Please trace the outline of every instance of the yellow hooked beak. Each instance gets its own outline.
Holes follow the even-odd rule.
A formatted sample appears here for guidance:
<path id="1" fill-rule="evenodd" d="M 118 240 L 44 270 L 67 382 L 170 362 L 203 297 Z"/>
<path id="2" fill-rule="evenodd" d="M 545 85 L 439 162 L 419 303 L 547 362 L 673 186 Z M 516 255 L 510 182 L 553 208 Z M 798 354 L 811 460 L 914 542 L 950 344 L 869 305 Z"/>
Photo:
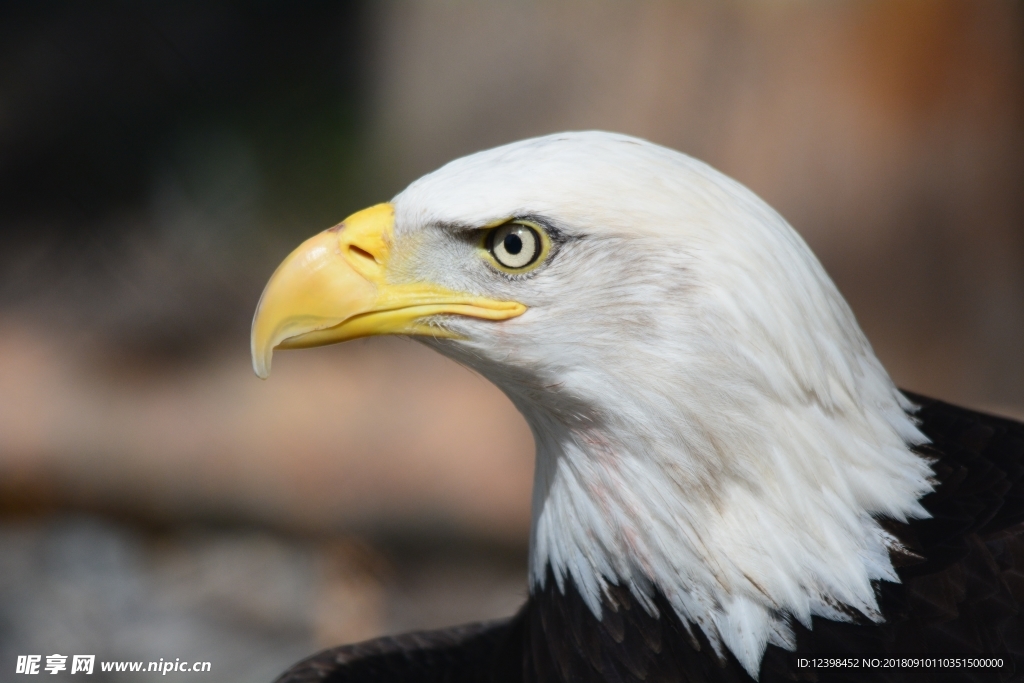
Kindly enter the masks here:
<path id="1" fill-rule="evenodd" d="M 447 330 L 426 324 L 423 318 L 440 314 L 452 314 L 498 321 L 520 316 L 527 308 L 518 302 L 498 301 L 457 292 L 429 283 L 393 284 L 388 282 L 388 265 L 394 225 L 394 207 L 386 203 L 357 212 L 338 225 L 307 240 L 286 258 L 271 277 L 262 294 L 252 323 L 251 346 L 254 372 L 263 379 L 269 375 L 273 349 L 302 348 L 325 345 L 373 335 L 396 334 L 453 337 Z"/>

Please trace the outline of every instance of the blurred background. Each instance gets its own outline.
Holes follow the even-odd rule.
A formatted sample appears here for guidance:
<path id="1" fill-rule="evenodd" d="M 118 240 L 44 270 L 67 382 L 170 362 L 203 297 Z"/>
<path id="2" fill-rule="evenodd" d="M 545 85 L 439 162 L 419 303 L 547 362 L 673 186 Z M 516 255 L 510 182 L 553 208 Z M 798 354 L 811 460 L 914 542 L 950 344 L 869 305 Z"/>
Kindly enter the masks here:
<path id="1" fill-rule="evenodd" d="M 272 380 L 257 381 L 249 367 L 248 325 L 263 285 L 277 263 L 301 240 L 363 207 L 388 199 L 412 180 L 456 156 L 532 135 L 589 127 L 635 134 L 697 156 L 742 181 L 777 208 L 808 241 L 846 296 L 884 363 L 901 387 L 1024 418 L 1024 5 L 1018 0 L 765 0 L 613 2 L 283 2 L 1 3 L 0 8 L 0 670 L 11 672 L 17 654 L 96 654 L 99 660 L 211 660 L 213 675 L 174 674 L 178 680 L 268 681 L 289 664 L 321 647 L 404 630 L 510 615 L 523 599 L 533 446 L 527 427 L 502 395 L 478 376 L 405 340 L 370 340 L 276 357 Z"/>

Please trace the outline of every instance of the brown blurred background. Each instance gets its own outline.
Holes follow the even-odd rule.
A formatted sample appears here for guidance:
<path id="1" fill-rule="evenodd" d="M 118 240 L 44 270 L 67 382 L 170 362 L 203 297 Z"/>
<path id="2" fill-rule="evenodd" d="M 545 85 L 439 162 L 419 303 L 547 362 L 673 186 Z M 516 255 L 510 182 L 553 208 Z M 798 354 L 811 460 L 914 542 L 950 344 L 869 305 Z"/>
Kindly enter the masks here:
<path id="1" fill-rule="evenodd" d="M 397 631 L 510 614 L 522 599 L 533 446 L 526 426 L 501 394 L 479 377 L 405 340 L 372 340 L 276 358 L 273 378 L 258 382 L 248 365 L 248 323 L 263 284 L 278 261 L 301 239 L 376 201 L 453 157 L 524 137 L 562 130 L 598 128 L 638 135 L 700 157 L 749 186 L 777 208 L 810 243 L 851 304 L 882 360 L 900 386 L 965 404 L 1024 417 L 1024 3 L 1008 0 L 605 2 L 212 2 L 0 3 L 0 671 L 12 671 L 16 654 L 93 653 L 100 659 L 209 659 L 219 682 L 266 680 L 316 647 Z"/>

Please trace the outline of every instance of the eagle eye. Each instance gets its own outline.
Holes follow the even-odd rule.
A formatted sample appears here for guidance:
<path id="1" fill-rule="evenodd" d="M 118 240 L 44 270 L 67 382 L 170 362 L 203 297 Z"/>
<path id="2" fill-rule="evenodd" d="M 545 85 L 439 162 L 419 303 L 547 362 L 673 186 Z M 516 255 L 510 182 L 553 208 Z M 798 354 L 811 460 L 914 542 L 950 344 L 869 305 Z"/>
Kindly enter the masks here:
<path id="1" fill-rule="evenodd" d="M 538 262 L 547 249 L 547 241 L 541 230 L 532 225 L 517 221 L 504 224 L 489 231 L 485 239 L 485 246 L 497 265 L 506 270 L 520 272 Z"/>

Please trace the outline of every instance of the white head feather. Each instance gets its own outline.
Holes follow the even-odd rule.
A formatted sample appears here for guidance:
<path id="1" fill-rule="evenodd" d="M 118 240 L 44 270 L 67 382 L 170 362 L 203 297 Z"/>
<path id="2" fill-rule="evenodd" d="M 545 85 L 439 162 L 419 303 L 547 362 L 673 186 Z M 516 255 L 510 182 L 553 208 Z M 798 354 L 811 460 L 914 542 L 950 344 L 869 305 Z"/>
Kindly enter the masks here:
<path id="1" fill-rule="evenodd" d="M 686 155 L 627 136 L 588 131 L 528 140 L 461 158 L 420 179 L 396 197 L 396 243 L 436 226 L 478 228 L 516 217 L 540 217 L 570 238 L 528 279 L 492 278 L 465 272 L 439 257 L 432 266 L 407 264 L 404 274 L 515 299 L 531 307 L 522 317 L 498 324 L 452 317 L 437 322 L 462 332 L 468 341 L 428 340 L 435 347 L 480 371 L 505 391 L 530 423 L 537 445 L 530 566 L 531 584 L 544 584 L 549 564 L 560 587 L 569 576 L 599 617 L 602 591 L 609 582 L 626 585 L 649 609 L 652 586 L 661 590 L 684 621 L 698 625 L 720 652 L 727 647 L 755 678 L 767 643 L 793 648 L 791 618 L 809 626 L 812 614 L 843 620 L 849 607 L 880 620 L 872 580 L 898 581 L 888 555 L 895 542 L 875 520 L 928 516 L 917 500 L 931 490 L 929 465 L 910 449 L 926 441 L 907 412 L 912 407 L 893 385 L 836 288 L 808 247 L 785 220 L 745 187 Z"/>

